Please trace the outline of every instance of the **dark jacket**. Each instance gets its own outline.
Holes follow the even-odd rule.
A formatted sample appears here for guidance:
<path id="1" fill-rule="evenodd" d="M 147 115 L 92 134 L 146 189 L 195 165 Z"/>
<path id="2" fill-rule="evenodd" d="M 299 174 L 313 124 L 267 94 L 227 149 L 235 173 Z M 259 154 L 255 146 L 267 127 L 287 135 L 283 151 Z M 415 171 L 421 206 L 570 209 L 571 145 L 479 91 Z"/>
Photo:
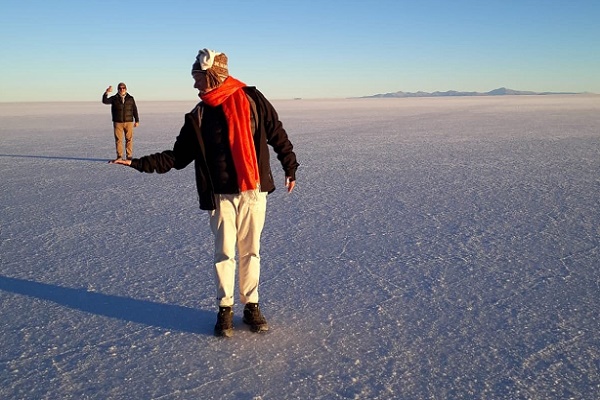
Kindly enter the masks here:
<path id="1" fill-rule="evenodd" d="M 205 137 L 212 134 L 222 135 L 228 132 L 222 106 L 212 107 L 200 102 L 191 112 L 185 115 L 184 123 L 172 149 L 132 160 L 131 166 L 141 172 L 152 173 L 165 173 L 172 169 L 183 169 L 194 160 L 197 189 L 201 209 L 212 210 L 216 208 L 215 193 L 230 193 L 232 190 L 217 191 L 216 187 L 222 187 L 223 182 L 213 182 L 213 180 L 221 180 L 221 173 L 231 171 L 231 166 L 227 166 L 223 169 L 218 166 L 220 158 L 214 155 L 215 144 L 206 144 Z M 269 145 L 273 148 L 283 168 L 285 175 L 295 181 L 295 175 L 298 165 L 293 148 L 273 106 L 255 87 L 245 87 L 244 89 L 250 101 L 254 142 L 260 176 L 261 191 L 270 193 L 276 190 L 270 166 Z M 202 115 L 201 127 L 198 123 L 198 115 Z M 208 154 L 208 148 L 213 150 Z M 238 191 L 237 187 L 234 192 Z"/>
<path id="2" fill-rule="evenodd" d="M 107 93 L 104 93 L 101 101 L 105 104 L 111 104 L 112 122 L 139 122 L 138 110 L 134 98 L 128 93 L 126 93 L 124 103 L 122 100 L 120 95 L 118 94 L 108 97 Z"/>

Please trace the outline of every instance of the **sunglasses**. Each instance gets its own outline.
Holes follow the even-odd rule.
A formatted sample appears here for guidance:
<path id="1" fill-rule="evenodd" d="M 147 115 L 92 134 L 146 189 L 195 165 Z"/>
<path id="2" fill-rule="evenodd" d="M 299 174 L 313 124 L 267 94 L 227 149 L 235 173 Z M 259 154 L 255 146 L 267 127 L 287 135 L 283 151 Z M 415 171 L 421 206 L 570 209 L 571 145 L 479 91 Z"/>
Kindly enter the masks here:
<path id="1" fill-rule="evenodd" d="M 119 90 L 126 90 L 126 87 L 118 87 Z"/>

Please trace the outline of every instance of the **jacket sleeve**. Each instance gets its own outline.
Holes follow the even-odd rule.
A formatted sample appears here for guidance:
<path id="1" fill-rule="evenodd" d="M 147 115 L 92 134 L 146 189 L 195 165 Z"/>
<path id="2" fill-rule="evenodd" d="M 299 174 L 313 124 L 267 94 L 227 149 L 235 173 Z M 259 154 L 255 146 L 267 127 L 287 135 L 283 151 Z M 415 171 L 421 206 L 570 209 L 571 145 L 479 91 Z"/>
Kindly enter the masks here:
<path id="1" fill-rule="evenodd" d="M 132 98 L 133 102 L 132 106 L 132 110 L 134 119 L 135 122 L 139 123 L 139 118 L 137 106 L 135 101 L 136 100 Z"/>
<path id="2" fill-rule="evenodd" d="M 255 90 L 258 107 L 260 111 L 260 124 L 264 124 L 263 128 L 266 132 L 267 143 L 273 148 L 281 164 L 286 176 L 290 177 L 292 181 L 296 180 L 296 171 L 299 165 L 297 161 L 296 156 L 293 150 L 293 146 L 282 124 L 274 107 L 259 90 Z"/>
<path id="3" fill-rule="evenodd" d="M 172 150 L 167 150 L 138 158 L 133 159 L 130 166 L 138 171 L 148 173 L 165 173 L 174 168 L 179 170 L 184 168 L 194 160 L 198 154 L 199 150 L 199 146 L 194 126 L 194 122 L 192 114 L 186 114 L 184 126 L 182 127 L 179 135 L 176 140 Z"/>
<path id="4" fill-rule="evenodd" d="M 112 102 L 112 98 L 109 98 L 108 94 L 105 91 L 102 97 L 102 103 L 105 104 L 111 104 Z"/>

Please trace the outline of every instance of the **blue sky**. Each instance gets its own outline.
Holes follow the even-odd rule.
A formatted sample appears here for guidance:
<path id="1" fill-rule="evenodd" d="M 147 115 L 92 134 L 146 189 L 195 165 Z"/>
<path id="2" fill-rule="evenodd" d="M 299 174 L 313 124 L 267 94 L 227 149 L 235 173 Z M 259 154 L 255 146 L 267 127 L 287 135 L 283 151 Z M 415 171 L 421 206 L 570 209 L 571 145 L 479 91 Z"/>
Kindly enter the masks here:
<path id="1" fill-rule="evenodd" d="M 124 80 L 137 100 L 180 100 L 197 99 L 189 71 L 198 49 L 205 47 L 228 53 L 230 74 L 250 85 L 255 85 L 271 99 L 300 98 L 343 98 L 399 91 L 429 91 L 442 90 L 487 91 L 502 86 L 520 90 L 551 91 L 600 92 L 600 1 L 511 0 L 317 1 L 185 1 L 181 0 L 161 1 L 60 1 L 3 0 L 0 10 L 0 101 L 97 101 L 106 87 Z"/>

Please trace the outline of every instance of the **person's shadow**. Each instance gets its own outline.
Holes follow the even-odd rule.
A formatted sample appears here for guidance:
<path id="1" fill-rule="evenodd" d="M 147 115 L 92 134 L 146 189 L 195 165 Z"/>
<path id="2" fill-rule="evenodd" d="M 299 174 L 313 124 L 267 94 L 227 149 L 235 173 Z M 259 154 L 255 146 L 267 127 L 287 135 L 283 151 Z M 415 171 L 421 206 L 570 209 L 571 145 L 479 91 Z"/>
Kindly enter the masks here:
<path id="1" fill-rule="evenodd" d="M 52 160 L 68 160 L 77 161 L 100 162 L 106 162 L 111 161 L 108 159 L 89 158 L 81 157 L 76 157 L 56 156 L 34 155 L 28 155 L 6 154 L 0 154 L 0 157 L 21 158 L 43 159 Z"/>
<path id="2" fill-rule="evenodd" d="M 82 289 L 75 289 L 20 279 L 0 276 L 0 290 L 50 301 L 74 309 L 94 314 L 171 330 L 208 335 L 212 335 L 212 321 L 214 313 L 182 306 L 154 302 L 92 292 Z"/>

